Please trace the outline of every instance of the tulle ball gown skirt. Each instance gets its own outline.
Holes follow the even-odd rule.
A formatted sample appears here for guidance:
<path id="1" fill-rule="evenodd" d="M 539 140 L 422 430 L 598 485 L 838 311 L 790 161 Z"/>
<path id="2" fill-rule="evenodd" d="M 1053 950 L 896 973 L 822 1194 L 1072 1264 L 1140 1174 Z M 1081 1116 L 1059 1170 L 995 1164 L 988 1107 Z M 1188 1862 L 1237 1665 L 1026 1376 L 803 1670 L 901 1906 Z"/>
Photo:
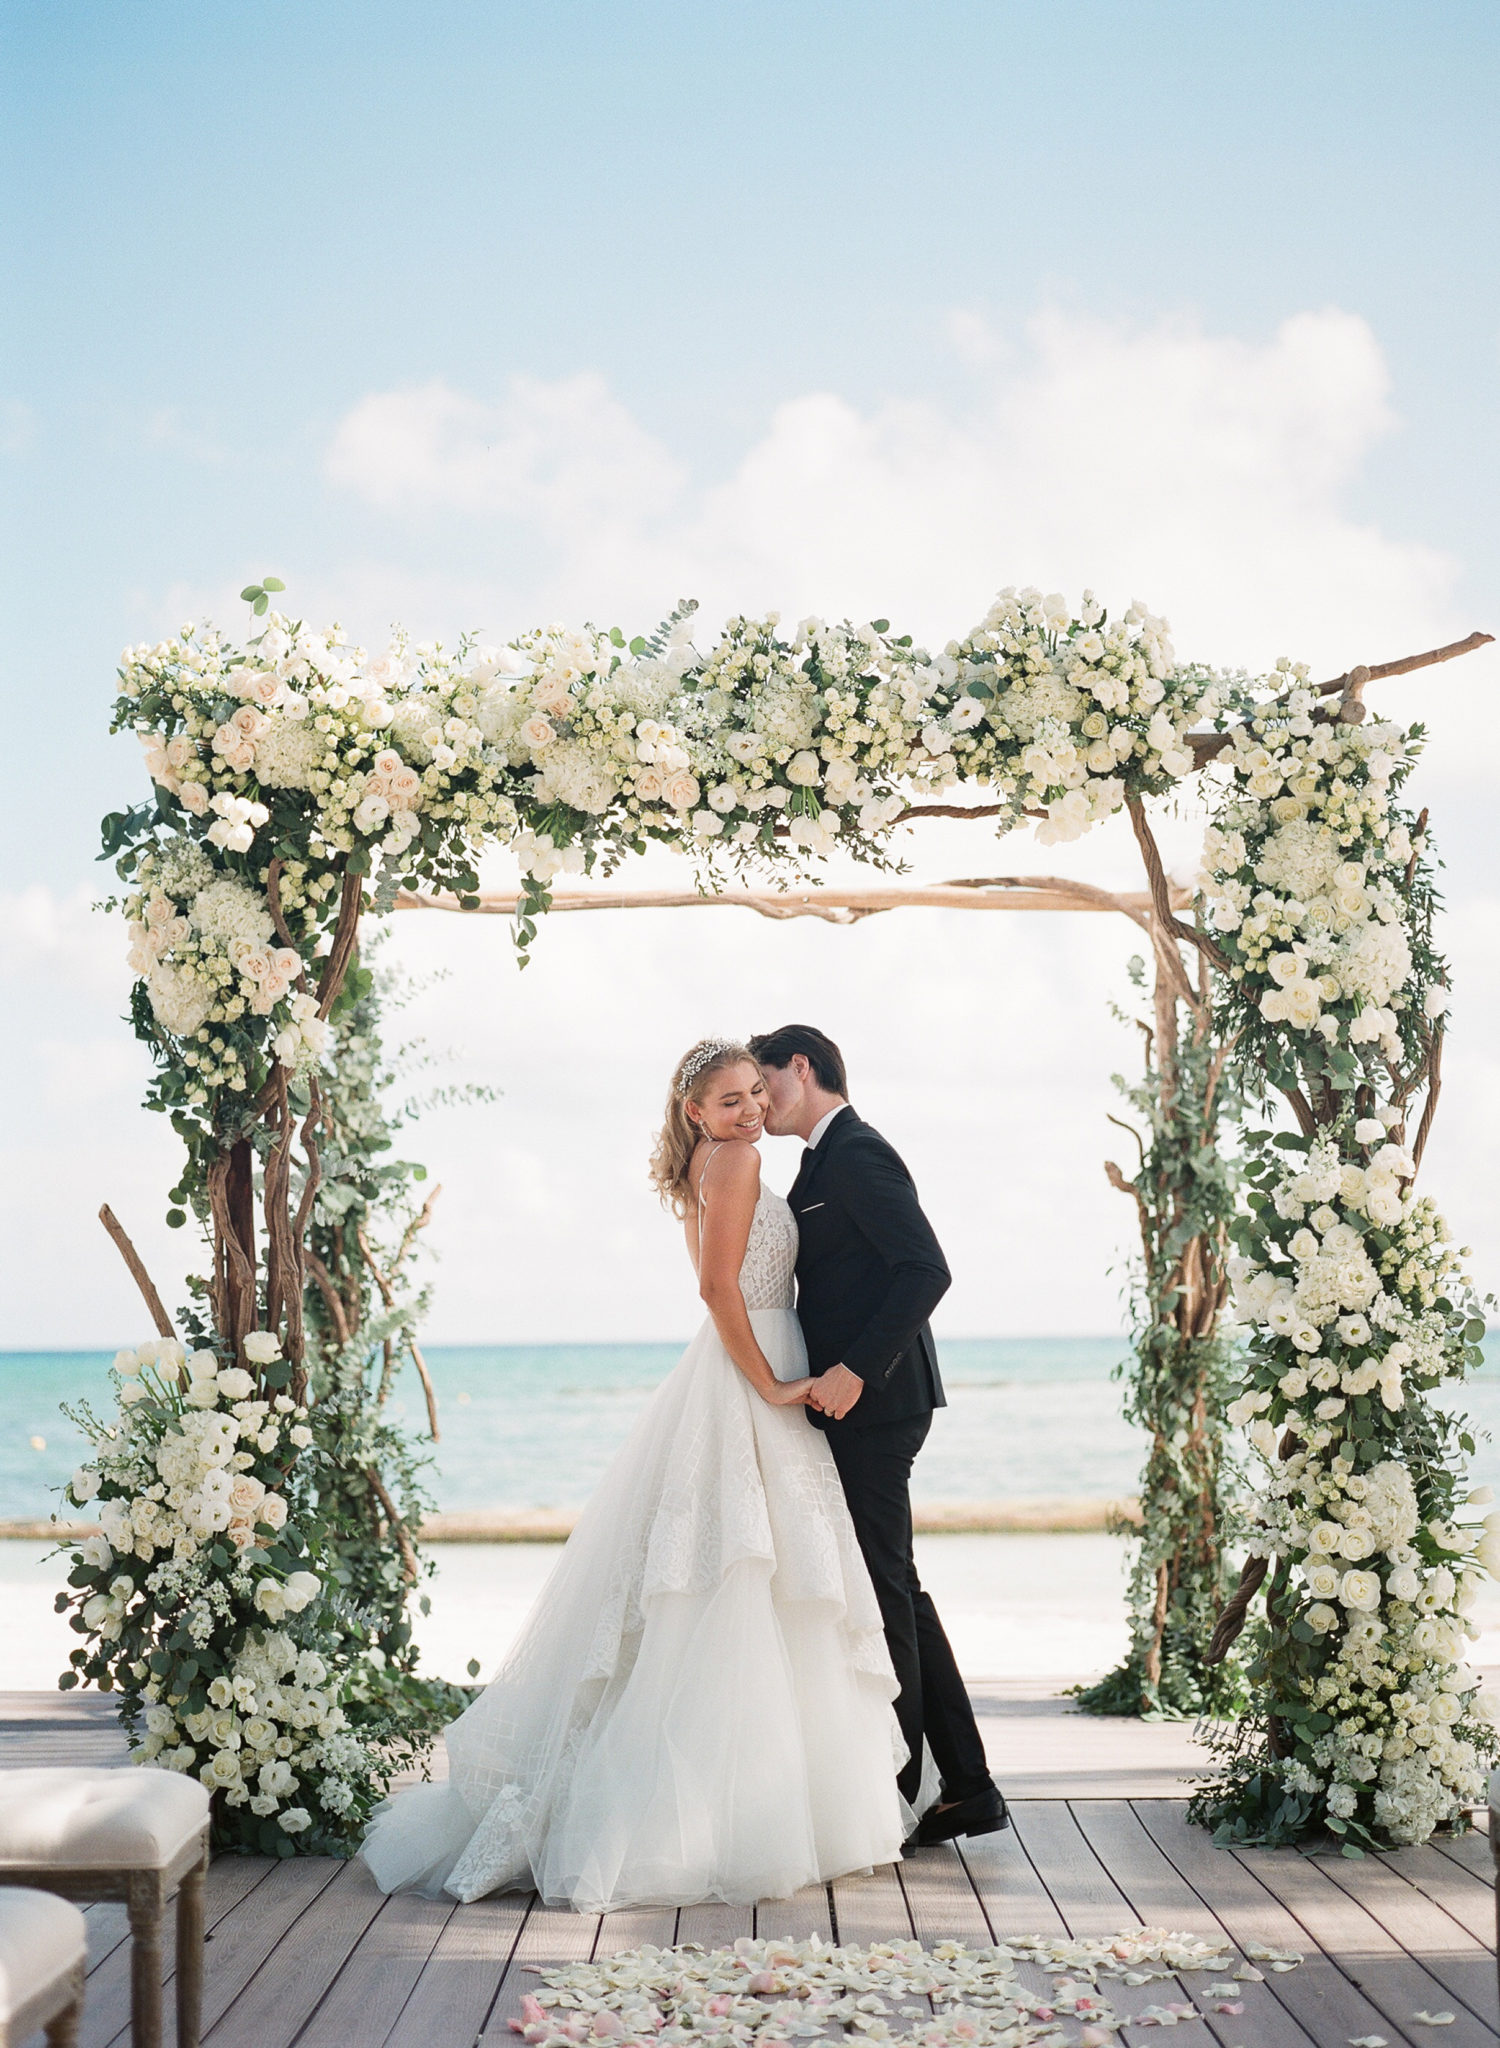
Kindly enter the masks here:
<path id="1" fill-rule="evenodd" d="M 484 1692 L 446 1731 L 448 1781 L 414 1786 L 377 1806 L 362 1851 L 379 1886 L 471 1901 L 497 1890 L 534 1887 L 548 1901 L 586 1910 L 770 1898 L 898 1857 L 907 1818 L 894 1779 L 905 1752 L 891 1705 L 896 1689 L 876 1604 L 826 1441 L 800 1408 L 771 1408 L 750 1389 L 708 1322 L 655 1395 L 587 1506 L 513 1648 Z M 751 1311 L 758 1339 L 780 1380 L 806 1372 L 800 1329 L 790 1309 Z"/>

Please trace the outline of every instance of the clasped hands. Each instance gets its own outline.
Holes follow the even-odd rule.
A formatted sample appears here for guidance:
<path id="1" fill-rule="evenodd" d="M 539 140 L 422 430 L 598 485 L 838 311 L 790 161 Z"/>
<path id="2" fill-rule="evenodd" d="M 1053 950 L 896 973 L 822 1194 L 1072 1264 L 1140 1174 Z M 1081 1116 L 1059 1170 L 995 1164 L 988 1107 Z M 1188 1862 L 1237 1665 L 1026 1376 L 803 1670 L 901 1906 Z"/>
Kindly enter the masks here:
<path id="1" fill-rule="evenodd" d="M 841 1420 L 851 1411 L 864 1390 L 864 1381 L 843 1364 L 838 1364 L 811 1381 L 807 1396 L 807 1404 L 832 1419 Z"/>

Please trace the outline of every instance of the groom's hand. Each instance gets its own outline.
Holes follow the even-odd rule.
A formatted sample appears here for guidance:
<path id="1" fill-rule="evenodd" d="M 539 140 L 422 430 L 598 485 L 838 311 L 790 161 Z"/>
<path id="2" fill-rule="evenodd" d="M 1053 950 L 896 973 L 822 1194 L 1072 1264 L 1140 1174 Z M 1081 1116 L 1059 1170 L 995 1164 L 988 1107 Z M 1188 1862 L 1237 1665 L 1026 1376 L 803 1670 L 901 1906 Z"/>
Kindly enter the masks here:
<path id="1" fill-rule="evenodd" d="M 841 1420 L 851 1411 L 864 1390 L 864 1381 L 842 1364 L 838 1364 L 817 1378 L 808 1397 L 809 1403 L 831 1419 Z"/>

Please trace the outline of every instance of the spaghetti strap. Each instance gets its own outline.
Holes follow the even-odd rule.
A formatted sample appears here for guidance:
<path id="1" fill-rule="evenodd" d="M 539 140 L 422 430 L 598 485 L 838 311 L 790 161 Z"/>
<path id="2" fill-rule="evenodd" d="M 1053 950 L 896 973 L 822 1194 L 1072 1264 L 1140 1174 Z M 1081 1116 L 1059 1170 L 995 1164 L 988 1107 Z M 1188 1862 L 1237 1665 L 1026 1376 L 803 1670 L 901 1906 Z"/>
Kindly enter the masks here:
<path id="1" fill-rule="evenodd" d="M 711 1140 L 712 1147 L 700 1173 L 697 1192 L 698 1206 L 700 1218 L 706 1206 L 706 1197 L 704 1191 L 706 1176 L 713 1159 L 724 1146 L 725 1141 Z"/>

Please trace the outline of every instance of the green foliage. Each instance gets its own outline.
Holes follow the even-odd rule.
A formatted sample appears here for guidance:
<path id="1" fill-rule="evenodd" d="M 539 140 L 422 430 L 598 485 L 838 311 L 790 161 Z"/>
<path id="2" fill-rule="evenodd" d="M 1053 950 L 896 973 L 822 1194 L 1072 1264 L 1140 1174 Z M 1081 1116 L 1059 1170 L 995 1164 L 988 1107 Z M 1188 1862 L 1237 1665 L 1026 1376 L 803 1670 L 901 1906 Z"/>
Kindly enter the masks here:
<path id="1" fill-rule="evenodd" d="M 1140 1082 L 1115 1081 L 1135 1115 L 1141 1163 L 1133 1184 L 1141 1223 L 1142 1254 L 1132 1267 L 1135 1349 L 1126 1374 L 1125 1415 L 1149 1436 L 1128 1592 L 1131 1645 L 1121 1665 L 1077 1696 L 1085 1711 L 1166 1720 L 1233 1713 L 1244 1701 L 1243 1673 L 1234 1659 L 1209 1666 L 1204 1654 L 1230 1584 L 1225 1547 L 1239 1477 L 1230 1452 L 1224 1413 L 1233 1379 L 1232 1345 L 1216 1325 L 1227 1233 L 1237 1199 L 1238 1170 L 1227 1142 L 1242 1103 L 1204 1015 L 1199 1028 L 1161 1058 L 1156 1047 Z"/>

